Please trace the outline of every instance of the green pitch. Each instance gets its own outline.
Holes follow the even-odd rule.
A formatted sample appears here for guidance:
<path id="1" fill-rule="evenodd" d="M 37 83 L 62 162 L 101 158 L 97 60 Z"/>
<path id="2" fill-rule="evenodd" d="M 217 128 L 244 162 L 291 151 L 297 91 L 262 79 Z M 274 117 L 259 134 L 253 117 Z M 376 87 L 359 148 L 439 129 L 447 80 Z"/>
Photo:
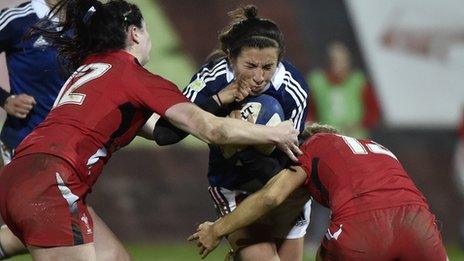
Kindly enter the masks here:
<path id="1" fill-rule="evenodd" d="M 170 244 L 162 245 L 164 244 L 150 245 L 136 245 L 128 246 L 128 250 L 132 256 L 134 261 L 180 261 L 201 260 L 197 250 L 193 244 L 184 244 L 178 243 L 176 244 Z M 205 259 L 207 261 L 223 261 L 228 249 L 225 245 L 222 245 Z M 447 249 L 450 260 L 464 260 L 464 252 L 455 247 L 448 247 Z M 32 260 L 29 255 L 25 255 L 9 259 L 12 261 L 30 261 Z M 305 261 L 310 261 L 314 260 L 314 253 L 310 253 L 306 250 Z"/>

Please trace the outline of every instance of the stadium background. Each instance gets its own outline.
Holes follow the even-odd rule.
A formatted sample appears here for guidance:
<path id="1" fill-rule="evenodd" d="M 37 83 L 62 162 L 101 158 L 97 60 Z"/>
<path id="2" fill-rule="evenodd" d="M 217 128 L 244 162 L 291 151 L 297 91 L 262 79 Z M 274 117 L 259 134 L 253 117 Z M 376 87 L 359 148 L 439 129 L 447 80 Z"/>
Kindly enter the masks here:
<path id="1" fill-rule="evenodd" d="M 456 128 L 464 103 L 464 88 L 461 83 L 464 72 L 464 29 L 462 4 L 459 0 L 428 1 L 410 0 L 403 1 L 333 0 L 292 0 L 228 1 L 206 0 L 197 1 L 181 0 L 134 0 L 141 8 L 152 36 L 153 50 L 148 69 L 169 79 L 184 87 L 211 50 L 217 46 L 217 32 L 229 22 L 225 13 L 241 4 L 252 3 L 258 6 L 261 15 L 277 22 L 284 33 L 287 46 L 286 57 L 304 73 L 325 65 L 324 54 L 328 43 L 335 39 L 345 42 L 352 51 L 355 65 L 365 71 L 372 81 L 381 105 L 382 123 L 371 133 L 375 140 L 391 149 L 400 159 L 419 188 L 423 191 L 439 220 L 445 242 L 455 260 L 464 260 L 464 255 L 457 249 L 460 241 L 458 230 L 459 223 L 464 217 L 458 213 L 464 204 L 452 179 L 453 167 L 452 160 L 457 138 Z M 113 230 L 129 247 L 136 260 L 197 260 L 196 249 L 184 241 L 200 221 L 215 218 L 206 189 L 207 147 L 193 138 L 188 138 L 180 144 L 162 148 L 139 138 L 129 146 L 114 155 L 92 193 L 89 200 L 96 210 Z M 320 231 L 311 227 L 308 237 L 308 260 L 312 258 L 312 246 L 318 242 Z M 8 88 L 6 66 L 2 63 L 0 73 L 0 86 Z M 224 248 L 206 260 L 223 260 Z M 23 1 L 1 0 L 0 9 Z"/>

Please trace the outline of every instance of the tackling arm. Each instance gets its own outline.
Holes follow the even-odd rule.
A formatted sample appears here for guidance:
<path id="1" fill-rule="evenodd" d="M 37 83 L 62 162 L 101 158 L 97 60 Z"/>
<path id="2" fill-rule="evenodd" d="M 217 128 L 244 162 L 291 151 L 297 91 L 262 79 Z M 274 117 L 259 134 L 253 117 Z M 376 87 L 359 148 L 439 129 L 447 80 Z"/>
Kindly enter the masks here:
<path id="1" fill-rule="evenodd" d="M 150 134 L 157 144 L 161 146 L 169 145 L 177 143 L 190 134 L 176 127 L 171 123 L 165 119 L 158 117 L 157 121 L 150 126 L 153 133 Z M 215 98 L 217 96 L 213 96 L 201 100 L 197 105 L 204 110 L 211 113 L 215 115 L 221 111 L 221 107 L 218 102 Z"/>
<path id="2" fill-rule="evenodd" d="M 290 167 L 293 169 L 285 169 L 271 179 L 269 181 L 262 189 L 244 200 L 234 211 L 215 222 L 214 227 L 214 231 L 217 236 L 221 237 L 229 234 L 252 223 L 279 205 L 288 198 L 291 193 L 304 184 L 307 176 L 305 172 L 302 168 L 297 166 L 298 167 Z"/>
<path id="3" fill-rule="evenodd" d="M 239 145 L 262 144 L 274 144 L 281 150 L 287 154 L 292 160 L 297 161 L 296 155 L 302 154 L 297 145 L 298 143 L 297 136 L 298 132 L 292 127 L 292 123 L 288 121 L 283 122 L 277 126 L 273 127 L 253 124 L 237 119 L 217 117 L 201 109 L 196 105 L 189 103 L 180 103 L 173 106 L 166 111 L 165 116 L 172 124 L 181 129 L 190 133 L 200 139 L 208 143 L 219 144 L 234 144 Z"/>
<path id="4" fill-rule="evenodd" d="M 198 245 L 200 249 L 200 253 L 204 259 L 219 243 L 221 238 L 241 228 L 248 226 L 282 203 L 286 199 L 298 188 L 304 184 L 307 176 L 305 172 L 302 168 L 297 166 L 290 169 L 285 169 L 275 176 L 259 191 L 246 198 L 236 209 L 227 215 L 219 219 L 215 223 L 205 222 L 199 226 L 196 233 L 190 236 L 188 240 L 198 240 Z"/>

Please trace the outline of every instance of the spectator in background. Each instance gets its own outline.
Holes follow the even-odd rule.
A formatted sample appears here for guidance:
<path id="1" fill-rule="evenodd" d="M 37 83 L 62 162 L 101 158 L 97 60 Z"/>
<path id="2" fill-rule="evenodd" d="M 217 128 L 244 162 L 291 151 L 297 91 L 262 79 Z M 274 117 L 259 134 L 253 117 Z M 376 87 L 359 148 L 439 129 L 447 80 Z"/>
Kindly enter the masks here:
<path id="1" fill-rule="evenodd" d="M 366 80 L 365 76 L 360 70 L 353 68 L 350 51 L 344 43 L 336 41 L 330 44 L 327 50 L 328 68 L 321 70 L 317 70 L 310 73 L 307 80 L 312 87 L 312 100 L 310 103 L 310 111 L 309 120 L 332 125 L 347 135 L 359 138 L 367 138 L 370 130 L 378 123 L 380 116 L 378 103 L 373 89 Z"/>
<path id="2" fill-rule="evenodd" d="M 327 51 L 327 68 L 316 70 L 310 73 L 307 78 L 307 82 L 312 86 L 310 98 L 309 120 L 331 125 L 347 135 L 357 138 L 367 138 L 369 135 L 369 130 L 376 125 L 379 120 L 379 107 L 373 90 L 366 80 L 365 75 L 359 70 L 353 67 L 351 54 L 347 46 L 341 42 L 336 41 L 329 44 Z M 312 213 L 311 242 L 315 247 L 318 243 L 318 238 L 324 234 L 323 228 L 328 225 L 330 213 L 327 209 L 315 202 L 312 208 Z"/>
<path id="3" fill-rule="evenodd" d="M 459 190 L 461 197 L 462 201 L 464 198 L 464 109 L 463 111 L 459 125 L 458 134 L 458 139 L 455 151 L 454 160 L 455 172 L 455 176 L 458 192 Z M 459 233 L 460 239 L 460 244 L 462 249 L 464 249 L 464 214 L 462 208 L 461 210 L 460 216 L 461 220 Z"/>

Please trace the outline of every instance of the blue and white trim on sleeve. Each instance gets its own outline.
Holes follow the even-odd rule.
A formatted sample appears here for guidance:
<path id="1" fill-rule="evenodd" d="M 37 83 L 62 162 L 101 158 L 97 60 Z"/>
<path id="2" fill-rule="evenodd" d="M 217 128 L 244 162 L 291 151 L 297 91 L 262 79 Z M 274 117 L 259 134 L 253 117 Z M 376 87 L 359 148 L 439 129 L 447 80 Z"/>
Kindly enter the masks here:
<path id="1" fill-rule="evenodd" d="M 208 82 L 215 81 L 218 77 L 227 73 L 228 67 L 226 59 L 223 59 L 212 67 L 211 69 L 206 66 L 200 72 L 196 74 L 196 76 L 186 88 L 183 92 L 184 95 L 193 102 L 194 102 L 198 93 L 205 87 Z"/>
<path id="2" fill-rule="evenodd" d="M 284 82 L 286 86 L 285 91 L 290 94 L 294 101 L 296 105 L 292 112 L 291 119 L 294 125 L 295 129 L 299 130 L 302 122 L 306 119 L 303 118 L 306 106 L 307 106 L 307 97 L 308 99 L 307 93 L 302 87 L 299 82 L 294 79 L 291 74 L 287 70 L 284 77 Z"/>
<path id="3" fill-rule="evenodd" d="M 24 17 L 34 13 L 34 10 L 31 3 L 26 4 L 26 5 L 18 7 L 6 9 L 0 14 L 0 31 L 4 29 L 10 22 L 18 18 Z"/>

